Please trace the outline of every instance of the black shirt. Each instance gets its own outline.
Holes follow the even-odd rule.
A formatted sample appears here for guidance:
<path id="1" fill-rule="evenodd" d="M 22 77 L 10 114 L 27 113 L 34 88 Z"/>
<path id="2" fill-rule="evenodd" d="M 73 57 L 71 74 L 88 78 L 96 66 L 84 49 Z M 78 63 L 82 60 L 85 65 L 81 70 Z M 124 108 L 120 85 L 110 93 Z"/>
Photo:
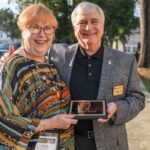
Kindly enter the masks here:
<path id="1" fill-rule="evenodd" d="M 70 87 L 71 95 L 72 100 L 81 100 L 79 99 L 86 100 L 92 100 L 97 99 L 97 95 L 98 91 L 100 78 L 102 67 L 103 49 L 103 45 L 94 55 L 90 56 L 84 52 L 84 51 L 80 46 L 78 49 L 76 57 L 74 63 L 71 75 L 70 83 Z M 92 120 L 79 120 L 77 126 L 76 124 L 75 129 L 79 131 L 82 130 L 93 130 L 93 125 Z"/>

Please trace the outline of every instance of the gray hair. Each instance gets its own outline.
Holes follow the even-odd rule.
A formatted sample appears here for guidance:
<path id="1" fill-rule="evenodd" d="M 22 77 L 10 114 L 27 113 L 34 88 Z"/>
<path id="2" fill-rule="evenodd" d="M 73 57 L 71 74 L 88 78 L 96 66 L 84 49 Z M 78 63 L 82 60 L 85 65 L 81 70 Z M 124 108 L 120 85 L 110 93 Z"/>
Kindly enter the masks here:
<path id="1" fill-rule="evenodd" d="M 75 24 L 76 20 L 76 16 L 80 13 L 82 12 L 87 13 L 92 11 L 93 10 L 97 10 L 99 13 L 102 19 L 102 22 L 104 25 L 105 19 L 104 13 L 101 7 L 96 4 L 89 2 L 82 2 L 78 4 L 73 11 L 71 15 L 71 19 L 73 26 Z"/>

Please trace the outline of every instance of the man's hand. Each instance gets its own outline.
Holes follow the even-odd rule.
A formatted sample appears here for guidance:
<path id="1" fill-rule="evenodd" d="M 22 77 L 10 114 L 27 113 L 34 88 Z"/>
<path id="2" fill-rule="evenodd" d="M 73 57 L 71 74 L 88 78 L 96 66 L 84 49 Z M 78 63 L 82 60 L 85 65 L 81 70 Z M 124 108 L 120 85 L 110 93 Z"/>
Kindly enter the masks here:
<path id="1" fill-rule="evenodd" d="M 101 122 L 103 123 L 108 121 L 117 111 L 117 105 L 113 102 L 111 102 L 107 104 L 107 109 L 108 119 L 107 119 L 100 118 L 96 121 Z"/>
<path id="2" fill-rule="evenodd" d="M 7 53 L 3 53 L 5 54 L 1 57 L 0 62 L 0 68 L 2 64 L 9 55 L 13 53 L 15 49 L 14 50 L 14 45 L 10 45 L 9 48 L 8 52 Z"/>

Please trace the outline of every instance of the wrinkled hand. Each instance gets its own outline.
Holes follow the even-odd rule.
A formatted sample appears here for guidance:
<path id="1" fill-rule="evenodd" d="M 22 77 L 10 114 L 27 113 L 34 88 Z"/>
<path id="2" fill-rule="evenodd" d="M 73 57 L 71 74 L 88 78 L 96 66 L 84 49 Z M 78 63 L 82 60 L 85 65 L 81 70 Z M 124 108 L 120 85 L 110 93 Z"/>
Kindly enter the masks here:
<path id="1" fill-rule="evenodd" d="M 74 118 L 74 115 L 66 114 L 59 114 L 61 115 L 57 115 L 55 116 L 50 119 L 52 121 L 50 121 L 54 127 L 54 128 L 61 129 L 65 129 L 69 128 L 72 124 L 77 124 L 77 120 L 72 118 Z M 48 121 L 47 123 L 49 123 Z"/>
<path id="2" fill-rule="evenodd" d="M 96 121 L 101 122 L 103 123 L 108 121 L 117 111 L 117 105 L 113 102 L 111 102 L 107 104 L 107 109 L 108 119 L 107 119 L 100 118 Z"/>
<path id="3" fill-rule="evenodd" d="M 78 120 L 74 119 L 74 115 L 68 114 L 58 114 L 60 115 L 56 115 L 51 118 L 42 120 L 36 130 L 38 132 L 43 130 L 54 129 L 67 129 L 73 124 L 77 124 Z"/>
<path id="4" fill-rule="evenodd" d="M 13 45 L 11 45 L 10 44 L 9 49 L 7 53 L 3 53 L 5 54 L 0 58 L 0 68 L 2 64 L 8 56 L 14 52 L 14 50 L 15 50 Z"/>

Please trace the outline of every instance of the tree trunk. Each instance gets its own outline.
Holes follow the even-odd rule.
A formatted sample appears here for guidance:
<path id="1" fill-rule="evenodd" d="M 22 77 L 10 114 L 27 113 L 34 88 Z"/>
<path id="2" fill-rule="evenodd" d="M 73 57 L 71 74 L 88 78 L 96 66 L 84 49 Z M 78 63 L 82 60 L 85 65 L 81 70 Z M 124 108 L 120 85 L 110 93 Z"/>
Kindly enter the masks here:
<path id="1" fill-rule="evenodd" d="M 138 64 L 139 67 L 143 67 L 146 68 L 150 67 L 150 0 L 139 0 L 140 10 L 140 23 L 141 39 L 141 49 L 140 56 Z"/>

